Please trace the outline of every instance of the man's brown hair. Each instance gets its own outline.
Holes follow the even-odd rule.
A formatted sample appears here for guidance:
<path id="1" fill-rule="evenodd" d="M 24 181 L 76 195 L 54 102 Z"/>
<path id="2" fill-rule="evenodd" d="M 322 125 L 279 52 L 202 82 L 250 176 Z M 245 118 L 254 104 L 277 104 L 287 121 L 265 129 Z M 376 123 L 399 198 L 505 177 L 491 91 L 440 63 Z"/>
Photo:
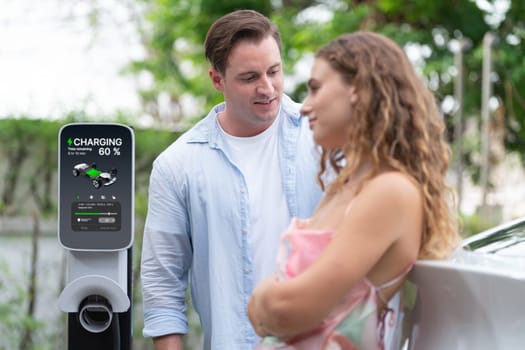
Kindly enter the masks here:
<path id="1" fill-rule="evenodd" d="M 281 51 L 281 38 L 280 33 L 276 25 L 270 21 L 267 17 L 256 11 L 250 10 L 237 10 L 222 17 L 212 24 L 206 36 L 205 43 L 205 56 L 215 70 L 224 75 L 226 69 L 230 53 L 237 43 L 241 41 L 249 41 L 258 43 L 267 37 L 272 35 Z"/>

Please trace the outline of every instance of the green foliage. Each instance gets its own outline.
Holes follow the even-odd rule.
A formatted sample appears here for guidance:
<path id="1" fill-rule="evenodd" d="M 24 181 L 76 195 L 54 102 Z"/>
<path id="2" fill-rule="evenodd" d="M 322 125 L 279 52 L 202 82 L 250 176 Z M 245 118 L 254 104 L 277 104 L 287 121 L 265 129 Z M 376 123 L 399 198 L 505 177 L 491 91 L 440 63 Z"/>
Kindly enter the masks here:
<path id="1" fill-rule="evenodd" d="M 59 130 L 66 122 L 50 121 L 39 119 L 15 118 L 0 119 L 0 157 L 4 162 L 4 170 L 0 172 L 0 188 L 2 196 L 0 198 L 0 214 L 27 214 L 27 199 L 29 198 L 37 205 L 44 216 L 55 216 L 57 207 L 56 198 L 56 189 L 58 162 L 58 136 Z M 136 192 L 146 192 L 153 159 L 177 138 L 181 133 L 162 130 L 135 128 L 135 166 Z M 126 118 L 121 117 L 120 121 L 126 124 Z M 145 211 L 140 213 L 145 217 Z M 73 118 L 66 121 L 70 122 Z"/>
<path id="2" fill-rule="evenodd" d="M 148 182 L 153 160 L 167 147 L 180 136 L 181 132 L 174 132 L 157 129 L 135 129 L 135 154 L 136 186 L 139 190 L 147 187 Z"/>
<path id="3" fill-rule="evenodd" d="M 56 137 L 59 127 L 57 123 L 36 119 L 20 119 L 11 118 L 0 120 L 0 157 L 6 160 L 4 177 L 0 208 L 4 210 L 0 213 L 9 213 L 16 210 L 15 199 L 17 195 L 18 183 L 22 181 L 31 181 L 29 195 L 34 197 L 37 203 L 41 204 L 41 212 L 48 213 L 53 209 L 51 197 L 51 188 L 52 173 L 57 167 L 56 144 Z M 31 174 L 23 171 L 25 164 L 30 157 L 37 161 L 37 166 L 33 167 Z M 38 190 L 34 187 L 36 181 L 42 182 L 44 186 Z"/>
<path id="4" fill-rule="evenodd" d="M 485 217 L 478 214 L 473 214 L 466 216 L 461 216 L 461 235 L 464 239 L 468 237 L 486 230 L 494 226 L 494 223 L 489 220 Z"/>
<path id="5" fill-rule="evenodd" d="M 6 349 L 15 349 L 19 347 L 24 328 L 32 331 L 36 331 L 44 327 L 45 323 L 34 318 L 30 317 L 25 313 L 28 296 L 17 278 L 13 275 L 5 261 L 0 260 L 0 350 Z"/>
<path id="6" fill-rule="evenodd" d="M 46 208 L 48 216 L 56 216 L 56 188 L 48 185 L 56 185 L 58 165 L 58 133 L 61 126 L 69 122 L 80 121 L 84 118 L 81 113 L 76 112 L 71 114 L 66 121 L 50 121 L 38 119 L 18 118 L 0 119 L 0 159 L 7 159 L 11 173 L 6 171 L 0 181 L 0 190 L 7 183 L 8 179 L 16 179 L 13 186 L 9 207 L 12 215 L 28 215 L 26 198 L 30 197 L 42 208 Z M 33 341 L 32 350 L 55 350 L 62 339 L 55 334 L 59 330 L 54 330 L 52 326 L 34 318 L 28 318 L 25 313 L 28 296 L 21 286 L 17 283 L 0 256 L 0 350 L 17 348 L 25 326 L 31 333 Z M 135 197 L 135 215 L 136 219 L 134 253 L 135 289 L 134 294 L 136 305 L 140 304 L 141 298 L 139 284 L 139 268 L 143 226 L 147 211 L 147 193 L 149 176 L 153 161 L 162 151 L 178 138 L 181 133 L 164 130 L 134 128 L 135 140 L 135 176 L 136 180 Z M 136 330 L 134 334 L 140 339 L 142 325 L 141 314 L 136 314 L 134 318 Z M 5 213 L 7 206 L 4 201 L 0 201 L 0 213 Z M 118 120 L 125 124 L 129 124 L 126 116 L 122 115 Z M 193 315 L 193 328 L 197 328 Z"/>
<path id="7" fill-rule="evenodd" d="M 454 94 L 453 52 L 449 49 L 451 41 L 465 38 L 471 42 L 471 48 L 465 52 L 464 113 L 468 118 L 479 118 L 481 103 L 482 40 L 486 32 L 492 31 L 499 37 L 499 43 L 494 49 L 494 94 L 501 100 L 505 116 L 505 144 L 508 149 L 520 153 L 525 163 L 525 62 L 521 59 L 525 53 L 525 24 L 523 18 L 525 7 L 523 1 L 512 1 L 503 21 L 498 24 L 489 24 L 486 19 L 489 14 L 483 11 L 472 0 L 434 1 L 421 0 L 405 1 L 400 0 L 328 1 L 302 0 L 274 1 L 232 1 L 146 0 L 144 20 L 139 25 L 148 54 L 144 59 L 131 64 L 130 71 L 135 74 L 149 72 L 153 78 L 153 87 L 142 93 L 145 105 L 155 105 L 159 92 L 168 93 L 172 101 L 178 102 L 183 94 L 189 94 L 198 98 L 202 105 L 199 111 L 206 110 L 222 99 L 213 88 L 207 75 L 208 65 L 204 58 L 202 45 L 209 26 L 218 17 L 238 8 L 250 8 L 258 10 L 271 18 L 280 28 L 283 40 L 283 60 L 286 72 L 293 74 L 296 64 L 305 56 L 340 34 L 357 30 L 370 30 L 382 33 L 390 37 L 401 45 L 418 44 L 429 49 L 430 56 L 425 57 L 421 69 L 441 100 Z M 297 85 L 289 87 L 287 93 L 300 101 L 305 95 L 305 86 L 300 80 Z M 193 120 L 203 114 L 198 111 L 198 115 L 180 116 L 188 120 Z M 479 165 L 474 161 L 470 164 L 473 174 L 478 171 Z M 325 21 L 321 14 L 330 14 Z M 468 154 L 461 157 L 471 158 Z"/>

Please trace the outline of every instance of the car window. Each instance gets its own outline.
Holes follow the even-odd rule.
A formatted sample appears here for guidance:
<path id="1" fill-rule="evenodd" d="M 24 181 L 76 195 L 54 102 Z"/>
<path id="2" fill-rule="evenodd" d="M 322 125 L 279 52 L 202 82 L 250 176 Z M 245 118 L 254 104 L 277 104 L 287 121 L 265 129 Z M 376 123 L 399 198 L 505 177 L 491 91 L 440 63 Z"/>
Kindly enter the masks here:
<path id="1" fill-rule="evenodd" d="M 500 229 L 490 230 L 485 233 L 479 234 L 465 241 L 462 249 L 484 253 L 489 253 L 506 256 L 514 256 L 525 257 L 525 218 Z"/>

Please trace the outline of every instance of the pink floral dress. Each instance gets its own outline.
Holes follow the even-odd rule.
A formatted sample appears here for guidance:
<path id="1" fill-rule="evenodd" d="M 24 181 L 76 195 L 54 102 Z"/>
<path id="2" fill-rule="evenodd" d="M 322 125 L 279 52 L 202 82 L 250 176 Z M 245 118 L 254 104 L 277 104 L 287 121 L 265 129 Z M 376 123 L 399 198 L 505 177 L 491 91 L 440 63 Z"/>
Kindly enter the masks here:
<path id="1" fill-rule="evenodd" d="M 366 278 L 360 281 L 345 297 L 341 302 L 329 315 L 317 329 L 295 337 L 285 343 L 274 337 L 264 337 L 256 350 L 315 350 L 384 350 L 384 337 L 385 327 L 393 327 L 395 323 L 395 316 L 392 309 L 384 309 L 379 318 L 377 300 L 382 299 L 381 290 L 399 281 L 411 270 L 411 264 L 401 275 L 378 287 L 371 284 Z M 305 222 L 294 218 L 291 224 L 281 237 L 278 259 L 278 278 L 284 280 L 295 277 L 315 261 L 332 238 L 334 233 L 330 231 L 304 229 Z M 388 315 L 388 324 L 385 323 Z"/>

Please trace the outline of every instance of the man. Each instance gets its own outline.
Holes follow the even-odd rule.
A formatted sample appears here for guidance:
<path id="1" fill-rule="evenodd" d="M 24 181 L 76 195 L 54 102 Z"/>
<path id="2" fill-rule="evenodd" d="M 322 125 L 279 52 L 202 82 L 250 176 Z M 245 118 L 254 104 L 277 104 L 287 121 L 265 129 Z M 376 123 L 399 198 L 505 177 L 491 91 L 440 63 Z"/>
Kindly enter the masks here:
<path id="1" fill-rule="evenodd" d="M 186 291 L 190 274 L 192 300 L 203 326 L 205 349 L 253 349 L 259 340 L 247 318 L 247 304 L 255 284 L 274 272 L 279 236 L 294 216 L 309 217 L 321 196 L 321 189 L 315 182 L 318 160 L 306 119 L 299 115 L 299 106 L 283 94 L 283 80 L 280 33 L 274 24 L 261 14 L 250 10 L 239 10 L 222 17 L 211 26 L 205 40 L 205 55 L 211 65 L 209 75 L 215 88 L 223 94 L 225 102 L 213 108 L 206 117 L 172 144 L 155 160 L 150 180 L 148 216 L 146 220 L 142 258 L 142 278 L 144 301 L 145 336 L 154 338 L 156 350 L 182 349 L 182 335 L 188 331 L 186 315 Z"/>

